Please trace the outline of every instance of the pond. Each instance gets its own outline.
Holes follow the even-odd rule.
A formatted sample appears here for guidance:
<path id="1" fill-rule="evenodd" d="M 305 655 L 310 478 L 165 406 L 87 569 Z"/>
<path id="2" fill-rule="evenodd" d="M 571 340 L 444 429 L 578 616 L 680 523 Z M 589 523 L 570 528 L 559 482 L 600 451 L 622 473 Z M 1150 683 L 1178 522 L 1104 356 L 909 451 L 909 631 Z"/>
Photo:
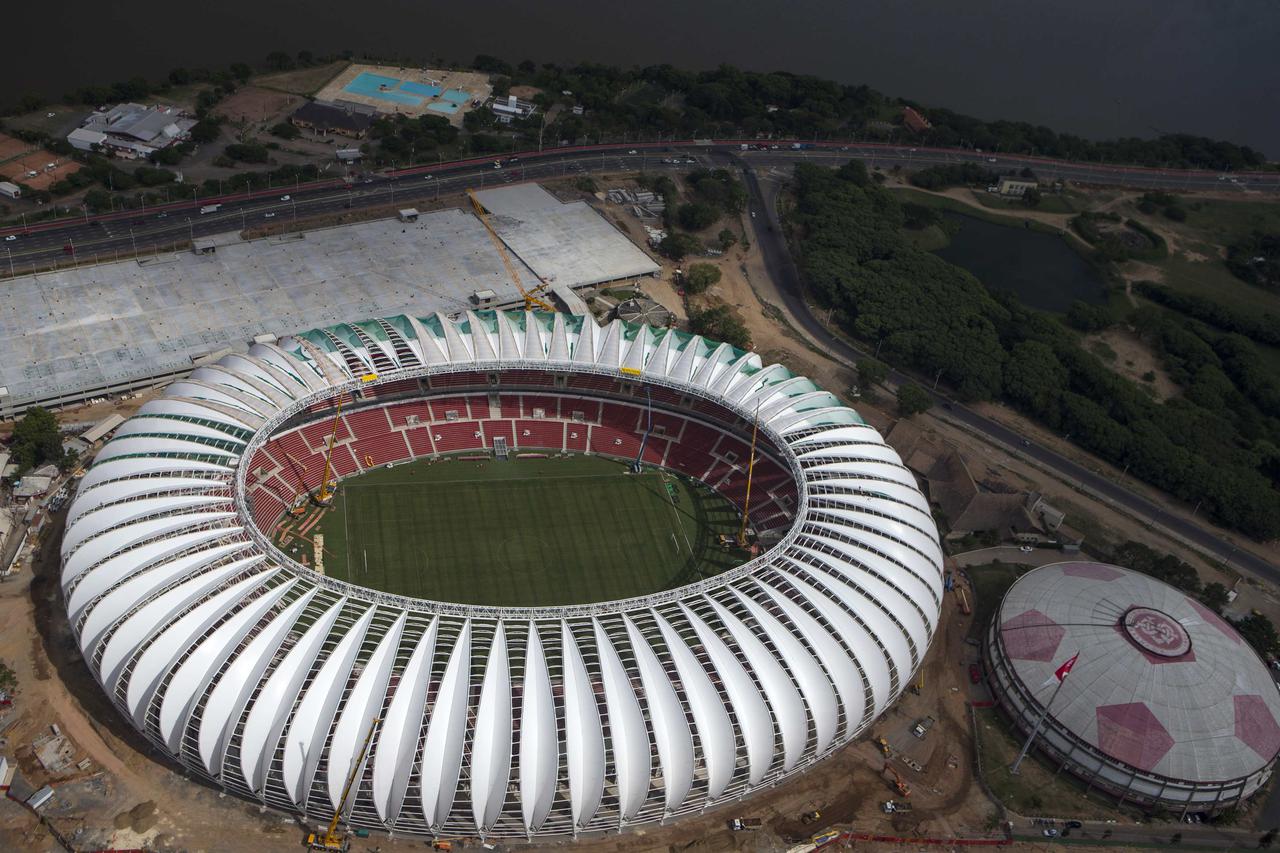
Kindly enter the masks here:
<path id="1" fill-rule="evenodd" d="M 1011 291 L 1023 304 L 1035 309 L 1066 313 L 1074 300 L 1103 305 L 1107 300 L 1107 285 L 1098 270 L 1071 248 L 1063 237 L 1022 228 L 995 224 L 973 217 L 948 211 L 943 213 L 951 232 L 949 245 L 935 252 L 938 256 L 969 271 L 991 291 Z"/>

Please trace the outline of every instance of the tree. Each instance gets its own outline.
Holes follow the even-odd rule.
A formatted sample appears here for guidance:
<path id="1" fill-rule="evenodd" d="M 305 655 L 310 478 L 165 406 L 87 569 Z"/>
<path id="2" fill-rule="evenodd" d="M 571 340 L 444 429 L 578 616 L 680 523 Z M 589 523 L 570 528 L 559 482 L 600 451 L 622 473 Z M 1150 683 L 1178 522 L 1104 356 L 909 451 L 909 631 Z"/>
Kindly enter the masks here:
<path id="1" fill-rule="evenodd" d="M 708 288 L 719 282 L 721 278 L 721 270 L 713 264 L 707 263 L 695 263 L 690 265 L 685 275 L 684 288 L 687 293 L 698 294 L 705 292 Z"/>
<path id="2" fill-rule="evenodd" d="M 1280 639 L 1274 625 L 1268 617 L 1257 613 L 1249 615 L 1234 623 L 1237 630 L 1246 641 L 1265 659 L 1275 658 L 1280 651 Z"/>
<path id="3" fill-rule="evenodd" d="M 231 63 L 229 67 L 230 72 L 235 78 L 241 82 L 247 82 L 252 75 L 252 69 L 248 64 L 241 62 Z"/>
<path id="4" fill-rule="evenodd" d="M 268 54 L 266 58 L 266 65 L 269 70 L 276 71 L 285 71 L 292 70 L 295 66 L 294 59 L 286 52 L 277 50 Z"/>
<path id="5" fill-rule="evenodd" d="M 1270 848 L 1273 844 L 1277 834 L 1277 829 L 1275 828 L 1270 829 L 1259 838 L 1258 844 L 1260 848 Z"/>
<path id="6" fill-rule="evenodd" d="M 701 252 L 702 247 L 700 242 L 693 235 L 678 233 L 673 233 L 664 238 L 659 244 L 658 249 L 665 256 L 677 261 L 681 260 L 688 255 Z"/>
<path id="7" fill-rule="evenodd" d="M 901 416 L 909 418 L 919 413 L 927 411 L 932 405 L 932 398 L 924 389 L 913 383 L 908 383 L 898 387 L 897 394 L 898 411 Z"/>
<path id="8" fill-rule="evenodd" d="M 194 142 L 203 144 L 215 141 L 218 137 L 220 133 L 219 123 L 215 120 L 206 118 L 197 122 L 191 129 L 191 138 Z"/>
<path id="9" fill-rule="evenodd" d="M 16 674 L 13 670 L 2 661 L 0 661 L 0 690 L 11 695 L 16 691 L 18 684 Z"/>
<path id="10" fill-rule="evenodd" d="M 718 240 L 722 251 L 727 251 L 739 241 L 737 237 L 730 229 L 726 228 L 720 231 L 718 235 Z"/>
<path id="11" fill-rule="evenodd" d="M 690 312 L 690 331 L 712 340 L 722 341 L 740 349 L 747 350 L 750 346 L 750 334 L 745 325 L 728 305 L 720 305 L 699 311 Z"/>
<path id="12" fill-rule="evenodd" d="M 295 139 L 301 135 L 301 131 L 296 126 L 289 122 L 285 121 L 276 124 L 271 127 L 270 131 L 273 135 L 286 140 L 291 140 Z"/>
<path id="13" fill-rule="evenodd" d="M 1037 188 L 1033 187 L 1027 189 L 1023 195 L 1022 200 L 1025 205 L 1029 207 L 1036 207 L 1042 202 L 1042 192 Z"/>
<path id="14" fill-rule="evenodd" d="M 700 202 L 691 202 L 680 205 L 677 211 L 677 220 L 682 228 L 691 231 L 700 231 L 712 225 L 719 219 L 720 213 L 715 207 L 709 204 Z"/>
<path id="15" fill-rule="evenodd" d="M 19 473 L 49 462 L 60 463 L 63 457 L 62 440 L 56 417 L 48 410 L 38 406 L 27 410 L 22 419 L 15 425 L 10 449 L 14 463 L 18 465 Z"/>
<path id="16" fill-rule="evenodd" d="M 1216 612 L 1221 613 L 1226 604 L 1229 603 L 1228 591 L 1226 587 L 1219 582 L 1213 582 L 1204 586 L 1199 597 L 1201 601 Z"/>
<path id="17" fill-rule="evenodd" d="M 859 386 L 862 391 L 868 391 L 875 385 L 883 383 L 888 374 L 888 366 L 877 360 L 868 358 L 857 361 L 857 370 Z"/>

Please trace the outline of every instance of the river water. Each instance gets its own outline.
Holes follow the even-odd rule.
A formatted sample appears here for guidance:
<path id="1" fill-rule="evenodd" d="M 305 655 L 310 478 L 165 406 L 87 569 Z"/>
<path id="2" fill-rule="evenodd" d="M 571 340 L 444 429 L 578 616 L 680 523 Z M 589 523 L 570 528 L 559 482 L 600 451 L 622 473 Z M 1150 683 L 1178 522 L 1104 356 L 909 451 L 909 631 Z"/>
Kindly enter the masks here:
<path id="1" fill-rule="evenodd" d="M 1010 291 L 1026 306 L 1045 311 L 1066 312 L 1075 300 L 1101 305 L 1107 301 L 1106 284 L 1098 271 L 1067 245 L 1063 236 L 992 223 L 966 215 L 944 212 L 943 217 L 953 224 L 949 245 L 935 252 L 942 258 L 969 271 L 991 291 Z"/>
<path id="2" fill-rule="evenodd" d="M 693 69 L 728 63 L 751 69 L 805 72 L 989 118 L 1021 119 L 1092 137 L 1187 132 L 1240 142 L 1280 157 L 1280 110 L 1275 109 L 1280 76 L 1274 45 L 1280 29 L 1280 5 L 1269 0 L 1039 0 L 898 0 L 874 3 L 845 0 L 488 0 L 472 4 L 434 0 L 226 0 L 205 5 L 157 0 L 60 0 L 51 27 L 34 17 L 10 32 L 0 56 L 0 101 L 29 92 L 54 96 L 88 83 L 107 83 L 137 75 L 160 79 L 172 67 L 224 66 L 234 61 L 260 62 L 270 50 L 367 51 L 421 63 L 442 59 L 466 63 L 478 53 L 564 63 L 587 60 L 623 65 L 665 63 Z"/>

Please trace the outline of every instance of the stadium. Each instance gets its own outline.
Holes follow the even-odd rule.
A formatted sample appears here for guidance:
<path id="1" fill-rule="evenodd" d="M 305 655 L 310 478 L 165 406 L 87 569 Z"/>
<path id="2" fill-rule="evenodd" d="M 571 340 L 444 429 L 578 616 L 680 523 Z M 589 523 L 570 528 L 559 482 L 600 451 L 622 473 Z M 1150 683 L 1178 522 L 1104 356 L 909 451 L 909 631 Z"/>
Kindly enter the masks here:
<path id="1" fill-rule="evenodd" d="M 1217 813 L 1236 805 L 1268 781 L 1280 748 L 1280 693 L 1266 666 L 1229 623 L 1194 598 L 1149 576 L 1100 563 L 1066 562 L 1041 567 L 1024 575 L 1010 587 L 988 631 L 985 646 L 990 685 L 997 702 L 1025 735 L 1044 717 L 1035 745 L 1055 763 L 1079 777 L 1088 787 L 1152 812 L 1159 810 L 1180 815 Z M 1054 700 L 1055 669 L 1078 652 L 1078 658 Z"/>
<path id="2" fill-rule="evenodd" d="M 419 836 L 540 839 L 624 831 L 735 801 L 802 771 L 864 732 L 912 680 L 938 625 L 943 561 L 928 504 L 893 450 L 839 399 L 759 356 L 681 332 L 549 313 L 474 311 L 456 318 L 398 316 L 334 326 L 252 346 L 178 380 L 119 429 L 83 477 L 67 518 L 61 580 L 70 623 L 93 675 L 129 722 L 175 762 L 226 792 L 324 822 L 339 808 L 350 826 Z M 743 516 L 751 529 L 745 550 L 735 539 Z M 340 547 L 317 541 L 346 527 Z"/>

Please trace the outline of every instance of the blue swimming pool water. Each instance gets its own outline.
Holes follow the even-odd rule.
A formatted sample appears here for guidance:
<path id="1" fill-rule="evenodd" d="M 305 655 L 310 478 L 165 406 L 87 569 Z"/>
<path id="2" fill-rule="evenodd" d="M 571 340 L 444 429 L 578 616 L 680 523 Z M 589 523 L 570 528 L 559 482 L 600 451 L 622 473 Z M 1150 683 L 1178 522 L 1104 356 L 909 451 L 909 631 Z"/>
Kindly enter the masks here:
<path id="1" fill-rule="evenodd" d="M 441 87 L 433 85 L 427 85 L 418 83 L 411 81 L 405 81 L 399 86 L 402 91 L 428 98 L 435 97 L 441 94 Z"/>
<path id="2" fill-rule="evenodd" d="M 415 95 L 393 90 L 389 91 L 383 90 L 379 87 L 385 86 L 393 88 L 402 86 L 402 82 L 397 78 L 374 74 L 369 72 L 362 72 L 343 88 L 348 92 L 400 104 L 417 107 L 421 105 L 424 99 Z"/>
<path id="3" fill-rule="evenodd" d="M 434 102 L 427 105 L 426 110 L 449 114 L 454 114 L 460 109 L 459 105 L 451 102 Z"/>
<path id="4" fill-rule="evenodd" d="M 445 100 L 458 105 L 467 103 L 470 99 L 469 93 L 465 91 L 455 89 L 444 91 L 441 97 Z"/>

